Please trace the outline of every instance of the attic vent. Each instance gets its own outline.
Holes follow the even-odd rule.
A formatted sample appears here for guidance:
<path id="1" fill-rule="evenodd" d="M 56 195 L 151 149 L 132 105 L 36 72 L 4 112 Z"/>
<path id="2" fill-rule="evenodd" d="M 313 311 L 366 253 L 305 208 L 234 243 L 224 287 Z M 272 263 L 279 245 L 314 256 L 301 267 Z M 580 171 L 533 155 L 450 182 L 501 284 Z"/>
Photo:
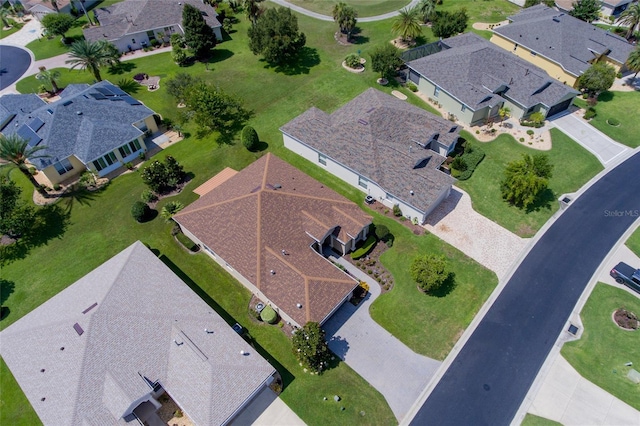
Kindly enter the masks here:
<path id="1" fill-rule="evenodd" d="M 458 127 L 459 126 L 454 126 L 451 128 L 450 129 L 448 133 L 452 133 L 456 131 Z"/>
<path id="2" fill-rule="evenodd" d="M 97 303 L 93 303 L 93 304 L 83 311 L 81 312 L 84 314 L 85 314 L 94 308 L 99 304 Z"/>
<path id="3" fill-rule="evenodd" d="M 63 106 L 67 106 L 73 103 L 74 102 L 70 100 L 68 101 L 67 101 L 62 104 Z"/>
<path id="4" fill-rule="evenodd" d="M 428 144 L 426 144 L 417 140 L 413 139 L 411 141 L 422 147 L 426 149 Z M 411 149 L 411 144 L 410 146 L 410 151 Z M 437 139 L 436 137 L 435 139 Z"/>
<path id="5" fill-rule="evenodd" d="M 413 169 L 415 169 L 424 168 L 428 163 L 432 156 L 427 156 L 429 157 L 422 158 L 417 161 L 414 165 Z"/>
<path id="6" fill-rule="evenodd" d="M 541 92 L 547 88 L 551 85 L 551 82 L 545 82 L 542 86 L 533 93 L 533 95 L 537 94 Z"/>
<path id="7" fill-rule="evenodd" d="M 76 115 L 82 115 L 83 114 L 82 111 L 76 111 Z"/>
<path id="8" fill-rule="evenodd" d="M 84 331 L 81 326 L 77 323 L 76 322 L 73 326 L 74 329 L 80 337 L 84 332 Z"/>
<path id="9" fill-rule="evenodd" d="M 366 113 L 370 113 L 375 110 L 375 107 L 374 107 L 370 108 L 370 109 L 366 111 Z"/>
<path id="10" fill-rule="evenodd" d="M 553 17 L 553 19 L 551 19 L 555 22 L 558 22 L 559 24 L 560 20 L 558 17 Z"/>
<path id="11" fill-rule="evenodd" d="M 492 99 L 492 97 L 490 96 L 488 96 L 484 98 L 480 103 L 488 102 L 488 101 Z"/>
<path id="12" fill-rule="evenodd" d="M 359 119 L 358 122 L 359 123 L 363 125 L 367 125 L 368 123 L 368 121 L 361 119 Z"/>

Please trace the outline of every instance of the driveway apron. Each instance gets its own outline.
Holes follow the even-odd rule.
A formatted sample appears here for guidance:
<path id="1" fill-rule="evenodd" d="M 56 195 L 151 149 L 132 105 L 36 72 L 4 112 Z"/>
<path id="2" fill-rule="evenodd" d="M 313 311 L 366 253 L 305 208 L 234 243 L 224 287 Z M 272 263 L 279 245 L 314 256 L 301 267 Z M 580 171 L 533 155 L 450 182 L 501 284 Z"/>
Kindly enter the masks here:
<path id="1" fill-rule="evenodd" d="M 370 305 L 380 293 L 380 288 L 377 282 L 343 259 L 331 256 L 331 260 L 344 266 L 354 278 L 369 283 L 370 293 L 357 307 L 347 302 L 323 325 L 330 349 L 366 380 L 384 396 L 398 421 L 402 420 L 412 405 L 438 369 L 441 362 L 415 353 L 374 321 L 369 314 Z"/>

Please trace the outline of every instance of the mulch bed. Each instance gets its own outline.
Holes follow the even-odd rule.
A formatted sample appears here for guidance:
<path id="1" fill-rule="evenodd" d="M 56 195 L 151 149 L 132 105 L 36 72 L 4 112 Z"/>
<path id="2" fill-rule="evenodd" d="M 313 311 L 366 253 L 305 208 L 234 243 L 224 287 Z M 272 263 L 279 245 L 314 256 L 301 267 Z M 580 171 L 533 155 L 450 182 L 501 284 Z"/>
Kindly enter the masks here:
<path id="1" fill-rule="evenodd" d="M 172 191 L 160 194 L 156 193 L 157 201 L 149 202 L 148 205 L 151 209 L 155 209 L 155 208 L 160 200 L 174 196 L 179 194 L 184 188 L 191 180 L 191 177 L 187 176 L 184 180 L 177 185 Z"/>
<path id="2" fill-rule="evenodd" d="M 368 207 L 387 217 L 395 220 L 399 223 L 407 227 L 416 235 L 421 235 L 427 232 L 425 228 L 420 225 L 416 225 L 412 223 L 412 221 L 408 219 L 402 220 L 403 216 L 397 217 L 393 214 L 393 209 L 386 206 L 379 202 L 376 202 Z"/>
<path id="3" fill-rule="evenodd" d="M 258 303 L 263 303 L 266 307 L 266 303 L 253 294 L 249 302 L 247 314 L 251 321 L 256 324 L 260 324 L 264 326 L 269 326 L 276 327 L 280 328 L 283 333 L 289 338 L 291 338 L 294 327 L 290 325 L 280 317 L 280 319 L 278 323 L 272 325 L 266 323 L 259 319 L 259 316 L 254 316 L 253 313 L 256 312 L 255 308 Z M 282 324 L 282 326 L 279 325 Z"/>
<path id="4" fill-rule="evenodd" d="M 626 310 L 622 308 L 620 308 L 613 313 L 613 319 L 616 324 L 621 328 L 627 330 L 635 330 L 639 328 L 639 322 L 637 316 L 632 312 Z"/>
<path id="5" fill-rule="evenodd" d="M 392 274 L 386 269 L 380 261 L 380 257 L 389 247 L 383 242 L 378 242 L 371 252 L 367 255 L 357 260 L 353 260 L 349 255 L 342 257 L 346 260 L 361 270 L 379 283 L 381 288 L 381 292 L 384 293 L 393 289 L 394 281 Z"/>

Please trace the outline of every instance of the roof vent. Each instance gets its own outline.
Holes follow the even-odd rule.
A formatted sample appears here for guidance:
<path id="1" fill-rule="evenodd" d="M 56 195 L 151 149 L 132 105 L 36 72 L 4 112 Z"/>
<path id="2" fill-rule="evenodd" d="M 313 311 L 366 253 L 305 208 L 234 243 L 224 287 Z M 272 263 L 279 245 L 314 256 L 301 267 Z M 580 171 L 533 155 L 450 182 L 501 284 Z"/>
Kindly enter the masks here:
<path id="1" fill-rule="evenodd" d="M 362 119 L 358 119 L 358 123 L 362 124 L 363 125 L 367 125 L 368 123 L 367 121 Z"/>
<path id="2" fill-rule="evenodd" d="M 70 100 L 68 101 L 67 101 L 62 104 L 63 106 L 67 106 L 73 103 L 74 102 Z"/>
<path id="3" fill-rule="evenodd" d="M 274 270 L 270 270 L 270 274 L 273 275 L 275 275 L 275 271 Z"/>
<path id="4" fill-rule="evenodd" d="M 280 189 L 283 187 L 279 184 L 275 184 L 274 187 L 274 189 Z"/>
<path id="5" fill-rule="evenodd" d="M 414 196 L 412 195 L 414 195 L 414 191 L 412 190 L 410 190 L 410 195 Z"/>
<path id="6" fill-rule="evenodd" d="M 302 308 L 302 304 L 298 303 L 296 305 L 298 309 L 301 309 Z"/>
<path id="7" fill-rule="evenodd" d="M 83 114 L 82 111 L 78 111 L 77 110 L 76 115 L 82 115 Z"/>
<path id="8" fill-rule="evenodd" d="M 208 330 L 210 329 L 206 328 L 204 329 L 205 333 L 209 334 L 213 334 L 215 332 L 212 330 Z"/>

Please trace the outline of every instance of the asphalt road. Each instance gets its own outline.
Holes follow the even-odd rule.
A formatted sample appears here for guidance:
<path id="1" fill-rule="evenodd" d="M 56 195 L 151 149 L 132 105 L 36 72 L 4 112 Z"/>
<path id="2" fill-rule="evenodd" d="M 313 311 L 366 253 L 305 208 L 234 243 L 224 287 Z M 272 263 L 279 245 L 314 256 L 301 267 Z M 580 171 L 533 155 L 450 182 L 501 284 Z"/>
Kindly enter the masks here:
<path id="1" fill-rule="evenodd" d="M 637 153 L 602 178 L 573 203 L 544 234 L 522 262 L 495 302 L 412 421 L 411 425 L 507 425 L 511 422 L 574 307 L 602 260 L 640 213 L 640 153 Z"/>
<path id="2" fill-rule="evenodd" d="M 31 59 L 29 53 L 25 50 L 21 48 L 12 46 L 0 45 L 0 90 L 4 89 L 18 80 L 28 69 L 31 63 Z"/>

